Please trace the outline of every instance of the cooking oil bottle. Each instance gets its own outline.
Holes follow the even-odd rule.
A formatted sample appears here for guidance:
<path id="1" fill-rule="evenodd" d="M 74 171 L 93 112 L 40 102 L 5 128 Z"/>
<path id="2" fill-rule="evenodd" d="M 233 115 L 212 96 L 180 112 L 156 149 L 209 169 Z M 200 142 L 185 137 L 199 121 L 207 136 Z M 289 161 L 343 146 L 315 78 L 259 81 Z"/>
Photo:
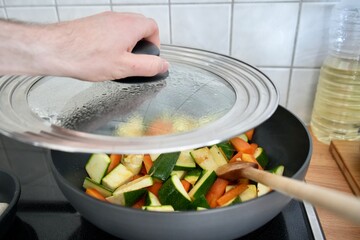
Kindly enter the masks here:
<path id="1" fill-rule="evenodd" d="M 348 140 L 360 140 L 360 0 L 344 0 L 334 7 L 331 17 L 330 28 L 329 54 L 325 60 L 321 69 L 310 125 L 314 136 L 320 141 L 329 144 L 331 140 L 335 139 Z"/>

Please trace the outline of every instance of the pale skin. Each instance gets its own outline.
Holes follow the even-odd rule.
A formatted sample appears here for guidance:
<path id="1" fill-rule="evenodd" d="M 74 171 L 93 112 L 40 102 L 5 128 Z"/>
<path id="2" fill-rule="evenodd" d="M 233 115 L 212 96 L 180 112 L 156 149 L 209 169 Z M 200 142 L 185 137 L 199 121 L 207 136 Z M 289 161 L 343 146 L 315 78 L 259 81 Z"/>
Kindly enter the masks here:
<path id="1" fill-rule="evenodd" d="M 153 76 L 167 71 L 169 66 L 168 62 L 160 57 L 148 55 L 137 55 L 130 53 L 138 41 L 144 39 L 160 47 L 159 30 L 155 21 L 140 14 L 126 13 L 106 12 L 99 14 L 71 21 L 45 25 L 35 24 L 29 24 L 0 20 L 0 75 L 41 75 L 64 76 L 89 81 L 102 81 L 119 79 L 131 76 Z"/>

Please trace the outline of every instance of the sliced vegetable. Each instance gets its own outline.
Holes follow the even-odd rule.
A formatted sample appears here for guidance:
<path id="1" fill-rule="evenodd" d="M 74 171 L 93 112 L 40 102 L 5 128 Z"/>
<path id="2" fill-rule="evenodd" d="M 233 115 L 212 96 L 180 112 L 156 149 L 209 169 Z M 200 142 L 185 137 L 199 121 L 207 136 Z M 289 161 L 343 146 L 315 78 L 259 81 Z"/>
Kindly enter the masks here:
<path id="1" fill-rule="evenodd" d="M 138 209 L 142 209 L 143 206 L 145 206 L 145 197 L 142 197 L 136 202 L 135 203 L 132 207 Z"/>
<path id="2" fill-rule="evenodd" d="M 202 169 L 207 170 L 213 171 L 217 169 L 218 167 L 218 166 L 212 156 L 208 147 L 204 147 L 202 148 L 201 148 L 191 151 L 190 154 L 195 161 Z"/>
<path id="3" fill-rule="evenodd" d="M 269 162 L 268 157 L 265 151 L 262 147 L 258 147 L 258 149 L 257 147 L 254 153 L 254 157 L 255 157 L 257 161 L 264 170 L 268 163 Z"/>
<path id="4" fill-rule="evenodd" d="M 152 185 L 153 185 L 153 180 L 151 176 L 147 175 L 146 175 L 132 181 L 122 185 L 116 189 L 113 193 L 113 196 L 115 196 L 121 193 L 126 192 L 132 191 L 140 189 L 144 189 Z"/>
<path id="5" fill-rule="evenodd" d="M 91 188 L 87 188 L 86 190 L 86 194 L 95 198 L 102 201 L 106 201 L 106 199 L 95 189 Z"/>
<path id="6" fill-rule="evenodd" d="M 117 194 L 107 198 L 105 199 L 111 203 L 120 205 L 125 206 L 132 206 L 146 193 L 146 189 L 136 189 L 138 190 L 134 190 L 118 193 Z"/>
<path id="7" fill-rule="evenodd" d="M 144 155 L 140 154 L 129 154 L 131 155 L 126 155 L 122 160 L 122 164 L 135 175 L 139 173 L 141 169 L 144 157 Z"/>
<path id="8" fill-rule="evenodd" d="M 249 154 L 243 153 L 241 158 L 242 160 L 242 161 L 255 163 L 258 164 L 258 168 L 261 170 L 263 170 L 263 167 L 261 165 L 256 159 L 253 154 Z"/>
<path id="9" fill-rule="evenodd" d="M 214 160 L 218 166 L 221 166 L 227 164 L 228 162 L 227 160 L 221 152 L 221 150 L 215 145 L 214 145 L 210 148 L 210 152 Z"/>
<path id="10" fill-rule="evenodd" d="M 249 141 L 251 141 L 253 137 L 253 135 L 255 131 L 255 129 L 250 129 L 252 130 L 247 130 L 249 131 L 245 132 L 245 134 L 247 137 Z"/>
<path id="11" fill-rule="evenodd" d="M 200 195 L 202 196 L 198 196 L 192 203 L 194 209 L 202 208 L 203 209 L 209 209 L 210 207 L 206 198 L 204 195 Z"/>
<path id="12" fill-rule="evenodd" d="M 102 185 L 97 183 L 88 177 L 86 177 L 83 184 L 83 187 L 86 189 L 90 188 L 93 189 L 97 190 L 104 198 L 108 197 L 112 195 L 112 190 L 107 188 Z"/>
<path id="13" fill-rule="evenodd" d="M 252 149 L 249 143 L 244 140 L 243 139 L 239 137 L 235 137 L 230 140 L 231 143 L 237 151 L 243 153 L 247 153 L 252 154 Z"/>
<path id="14" fill-rule="evenodd" d="M 268 171 L 270 172 L 280 176 L 282 176 L 284 172 L 284 168 L 285 169 L 283 165 L 280 165 Z"/>
<path id="15" fill-rule="evenodd" d="M 215 208 L 217 205 L 217 200 L 225 193 L 226 187 L 229 183 L 227 180 L 221 178 L 217 178 L 216 180 L 209 190 L 206 195 L 206 199 L 208 203 L 211 208 Z"/>
<path id="16" fill-rule="evenodd" d="M 161 206 L 161 204 L 157 196 L 151 192 L 149 190 L 148 192 L 145 199 L 145 205 L 148 206 Z"/>
<path id="17" fill-rule="evenodd" d="M 121 162 L 122 156 L 121 154 L 110 154 L 110 163 L 107 170 L 107 173 L 111 172 L 117 165 Z"/>
<path id="18" fill-rule="evenodd" d="M 224 206 L 226 204 L 231 200 L 235 198 L 248 188 L 247 184 L 240 184 L 228 191 L 222 196 L 217 200 L 217 204 L 220 206 Z"/>
<path id="19" fill-rule="evenodd" d="M 185 190 L 180 180 L 176 175 L 172 175 L 163 185 L 159 191 L 159 199 L 162 205 L 171 205 L 176 210 L 188 210 L 191 206 L 191 200 L 188 194 Z"/>
<path id="20" fill-rule="evenodd" d="M 148 174 L 153 164 L 153 162 L 150 155 L 149 154 L 145 154 L 143 160 L 144 166 L 147 174 Z"/>
<path id="21" fill-rule="evenodd" d="M 244 202 L 255 198 L 257 197 L 257 189 L 256 185 L 252 184 L 249 184 L 247 189 L 239 195 L 239 198 L 240 202 Z"/>
<path id="22" fill-rule="evenodd" d="M 178 159 L 175 165 L 174 170 L 190 170 L 194 168 L 196 168 L 196 164 L 193 158 L 191 157 L 190 152 L 192 150 L 187 150 L 189 151 L 181 151 L 181 152 Z"/>
<path id="23" fill-rule="evenodd" d="M 168 212 L 172 212 L 175 211 L 173 207 L 174 206 L 168 205 L 162 205 L 160 206 L 145 206 L 141 209 L 149 211 Z"/>
<path id="24" fill-rule="evenodd" d="M 215 172 L 210 170 L 205 172 L 191 190 L 190 189 L 189 195 L 192 200 L 196 199 L 197 198 L 202 195 L 206 195 L 209 190 L 215 181 L 217 177 L 217 176 Z"/>
<path id="25" fill-rule="evenodd" d="M 148 186 L 148 191 L 152 193 L 156 196 L 158 197 L 158 193 L 160 189 L 161 188 L 163 183 L 162 182 L 154 181 L 153 185 L 149 187 Z"/>
<path id="26" fill-rule="evenodd" d="M 165 181 L 170 175 L 173 170 L 173 169 L 180 154 L 180 152 L 175 152 L 173 153 L 166 153 L 159 155 L 159 156 L 156 161 L 154 161 L 153 165 L 150 170 L 149 173 L 151 175 L 155 178 Z"/>
<path id="27" fill-rule="evenodd" d="M 114 190 L 120 186 L 121 185 L 129 181 L 134 175 L 131 171 L 127 169 L 124 165 L 120 163 L 117 167 L 116 167 L 108 174 L 102 179 L 102 185 L 112 190 Z"/>
<path id="28" fill-rule="evenodd" d="M 218 144 L 217 145 L 220 150 L 221 148 L 222 154 L 223 152 L 226 157 L 226 159 L 231 159 L 231 158 L 233 155 L 235 151 L 234 147 L 232 145 L 229 141 L 226 141 Z"/>
<path id="29" fill-rule="evenodd" d="M 173 171 L 172 171 L 170 175 L 176 175 L 180 178 L 178 179 L 183 179 L 185 177 L 186 173 L 186 171 L 182 170 L 175 170 Z"/>
<path id="30" fill-rule="evenodd" d="M 186 173 L 186 176 L 185 174 L 184 179 L 188 181 L 193 187 L 199 178 L 201 174 L 202 170 L 198 168 L 197 168 L 195 169 L 194 169 Z"/>
<path id="31" fill-rule="evenodd" d="M 97 183 L 101 183 L 102 178 L 104 177 L 107 172 L 108 167 L 111 161 L 109 156 L 107 154 L 101 153 L 94 153 L 96 154 L 92 154 L 87 163 L 85 167 L 86 171 L 91 179 Z"/>
<path id="32" fill-rule="evenodd" d="M 181 182 L 186 192 L 188 192 L 190 190 L 191 186 L 191 184 L 186 180 L 182 179 Z"/>

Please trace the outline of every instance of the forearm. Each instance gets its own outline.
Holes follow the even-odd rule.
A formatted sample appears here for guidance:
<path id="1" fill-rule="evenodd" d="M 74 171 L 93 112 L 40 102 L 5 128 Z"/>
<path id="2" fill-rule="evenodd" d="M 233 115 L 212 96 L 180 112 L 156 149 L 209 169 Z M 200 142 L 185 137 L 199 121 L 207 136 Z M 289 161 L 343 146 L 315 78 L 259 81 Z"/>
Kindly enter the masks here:
<path id="1" fill-rule="evenodd" d="M 16 74 L 37 75 L 43 72 L 39 65 L 39 60 L 40 56 L 45 50 L 43 46 L 39 41 L 41 32 L 43 28 L 41 25 L 19 23 L 15 22 L 0 20 L 0 75 L 11 74 Z"/>

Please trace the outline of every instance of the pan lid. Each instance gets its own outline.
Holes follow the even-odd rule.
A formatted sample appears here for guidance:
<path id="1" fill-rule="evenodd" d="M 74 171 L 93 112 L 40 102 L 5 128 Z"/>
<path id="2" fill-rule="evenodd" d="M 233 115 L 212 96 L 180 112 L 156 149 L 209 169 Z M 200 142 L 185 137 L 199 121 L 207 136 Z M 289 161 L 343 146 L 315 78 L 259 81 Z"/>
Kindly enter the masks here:
<path id="1" fill-rule="evenodd" d="M 161 56 L 170 62 L 169 74 L 152 78 L 136 78 L 119 81 L 93 82 L 79 81 L 71 78 L 50 76 L 1 76 L 0 81 L 0 132 L 12 138 L 37 146 L 72 152 L 143 153 L 156 153 L 177 151 L 215 144 L 235 136 L 259 125 L 271 116 L 277 108 L 279 99 L 277 89 L 268 77 L 251 65 L 230 57 L 201 50 L 175 46 L 163 45 L 161 51 Z"/>

